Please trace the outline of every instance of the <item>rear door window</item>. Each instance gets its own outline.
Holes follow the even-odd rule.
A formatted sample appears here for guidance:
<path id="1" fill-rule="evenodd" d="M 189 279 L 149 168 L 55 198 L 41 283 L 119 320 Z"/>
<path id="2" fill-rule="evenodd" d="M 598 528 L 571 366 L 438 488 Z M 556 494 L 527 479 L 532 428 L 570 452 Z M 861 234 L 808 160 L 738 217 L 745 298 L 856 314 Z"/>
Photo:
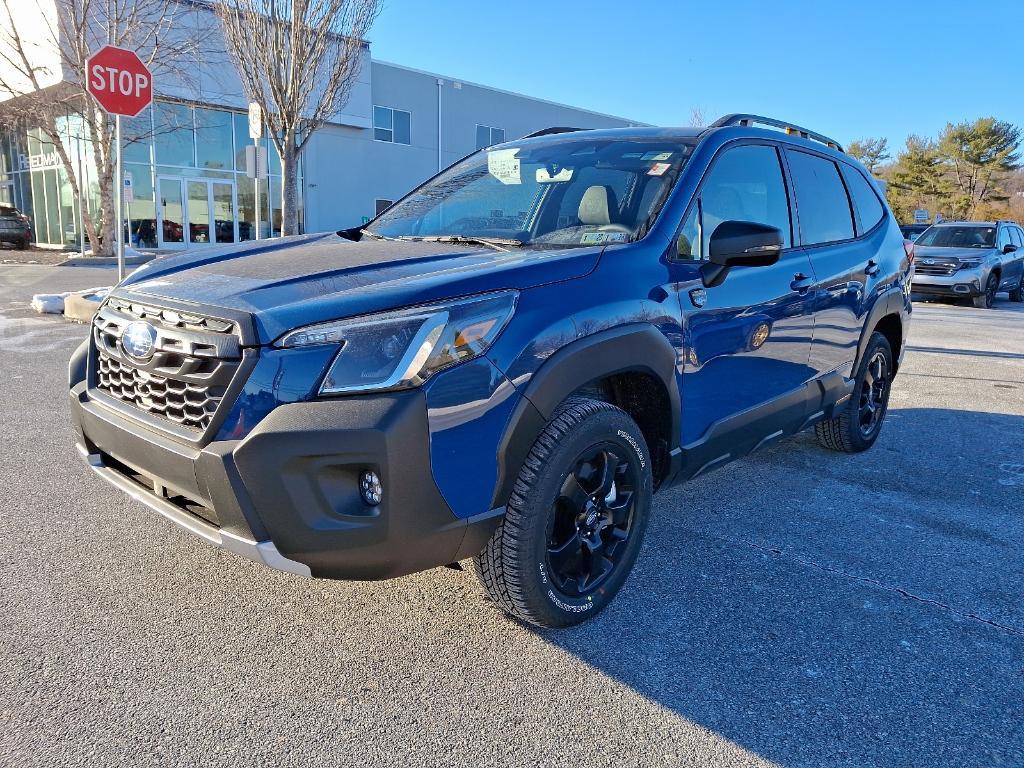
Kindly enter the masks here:
<path id="1" fill-rule="evenodd" d="M 871 184 L 857 168 L 844 164 L 843 170 L 850 196 L 852 200 L 857 233 L 860 235 L 872 229 L 883 218 L 884 208 Z"/>
<path id="2" fill-rule="evenodd" d="M 815 245 L 851 239 L 855 236 L 850 201 L 838 168 L 834 161 L 804 152 L 787 148 L 787 155 L 794 186 L 803 245 Z"/>

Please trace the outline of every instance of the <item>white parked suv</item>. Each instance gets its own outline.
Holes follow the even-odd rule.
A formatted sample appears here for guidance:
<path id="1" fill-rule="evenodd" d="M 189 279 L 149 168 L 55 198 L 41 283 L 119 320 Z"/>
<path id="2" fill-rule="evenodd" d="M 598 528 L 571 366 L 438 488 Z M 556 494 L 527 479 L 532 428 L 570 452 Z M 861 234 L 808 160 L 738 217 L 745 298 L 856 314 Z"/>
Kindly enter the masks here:
<path id="1" fill-rule="evenodd" d="M 1024 301 L 1024 232 L 1017 223 L 1009 221 L 981 222 L 950 222 L 933 225 L 915 240 L 915 273 L 912 284 L 913 293 L 922 295 L 970 298 L 977 308 L 990 308 L 998 291 L 1007 291 L 1012 301 Z"/>

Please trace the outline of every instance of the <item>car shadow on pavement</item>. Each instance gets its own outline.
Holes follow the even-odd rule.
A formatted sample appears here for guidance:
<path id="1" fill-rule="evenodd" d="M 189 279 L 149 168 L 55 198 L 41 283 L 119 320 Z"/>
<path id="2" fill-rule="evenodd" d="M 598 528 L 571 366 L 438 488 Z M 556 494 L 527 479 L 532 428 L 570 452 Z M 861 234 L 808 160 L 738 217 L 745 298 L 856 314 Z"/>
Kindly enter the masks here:
<path id="1" fill-rule="evenodd" d="M 893 409 L 879 443 L 868 453 L 847 457 L 822 450 L 808 433 L 658 497 L 642 556 L 624 591 L 605 613 L 579 628 L 544 634 L 548 641 L 680 715 L 780 765 L 975 765 L 1024 764 L 1024 611 L 1024 529 L 1019 502 L 1024 484 L 1024 416 L 935 409 Z"/>

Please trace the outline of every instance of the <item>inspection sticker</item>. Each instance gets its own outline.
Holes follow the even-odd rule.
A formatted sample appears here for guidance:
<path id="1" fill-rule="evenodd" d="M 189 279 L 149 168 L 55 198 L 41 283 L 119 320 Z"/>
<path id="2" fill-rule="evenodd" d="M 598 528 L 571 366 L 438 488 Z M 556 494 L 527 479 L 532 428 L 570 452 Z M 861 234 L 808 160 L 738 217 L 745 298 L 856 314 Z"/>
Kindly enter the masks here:
<path id="1" fill-rule="evenodd" d="M 488 172 L 502 183 L 508 185 L 521 185 L 520 160 L 515 156 L 519 149 L 494 150 L 487 153 L 488 167 Z"/>
<path id="2" fill-rule="evenodd" d="M 647 173 L 647 175 L 656 176 L 662 176 L 671 166 L 671 164 L 666 162 L 658 162 L 653 164 Z"/>

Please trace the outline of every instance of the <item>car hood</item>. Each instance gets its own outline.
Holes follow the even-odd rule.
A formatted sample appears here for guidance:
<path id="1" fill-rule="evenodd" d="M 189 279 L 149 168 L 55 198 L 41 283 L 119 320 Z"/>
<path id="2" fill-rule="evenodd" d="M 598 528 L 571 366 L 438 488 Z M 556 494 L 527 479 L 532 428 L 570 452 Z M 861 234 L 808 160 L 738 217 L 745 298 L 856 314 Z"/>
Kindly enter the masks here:
<path id="1" fill-rule="evenodd" d="M 987 248 L 966 248 L 923 246 L 915 245 L 915 259 L 920 260 L 926 258 L 940 259 L 944 261 L 970 259 L 987 258 L 995 253 L 995 249 Z"/>
<path id="2" fill-rule="evenodd" d="M 268 343 L 288 331 L 308 324 L 494 290 L 523 289 L 585 276 L 596 267 L 602 247 L 547 250 L 514 249 L 505 253 L 477 246 L 425 242 L 366 240 L 354 242 L 332 233 L 302 235 L 234 245 L 205 247 L 177 255 L 158 258 L 133 273 L 118 287 L 137 295 L 163 298 L 209 308 L 221 308 L 252 313 L 260 343 Z"/>

